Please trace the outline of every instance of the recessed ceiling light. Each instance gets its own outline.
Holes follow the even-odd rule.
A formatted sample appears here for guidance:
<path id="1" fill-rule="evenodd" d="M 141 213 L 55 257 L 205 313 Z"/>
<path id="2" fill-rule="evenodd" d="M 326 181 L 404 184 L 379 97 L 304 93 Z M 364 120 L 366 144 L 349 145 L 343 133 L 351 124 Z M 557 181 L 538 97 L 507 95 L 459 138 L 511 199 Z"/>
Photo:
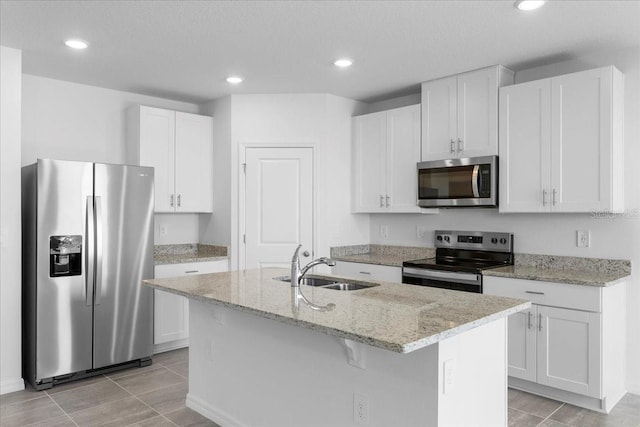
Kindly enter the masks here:
<path id="1" fill-rule="evenodd" d="M 353 63 L 354 62 L 350 59 L 346 58 L 342 58 L 335 61 L 334 60 L 334 65 L 341 68 L 345 68 L 351 66 Z"/>
<path id="2" fill-rule="evenodd" d="M 238 84 L 242 82 L 243 80 L 244 79 L 238 76 L 230 76 L 226 78 L 226 81 L 232 84 Z"/>
<path id="3" fill-rule="evenodd" d="M 515 7 L 520 10 L 524 11 L 528 11 L 537 9 L 544 5 L 545 1 L 543 0 L 517 0 L 514 4 Z"/>
<path id="4" fill-rule="evenodd" d="M 65 45 L 71 48 L 76 49 L 85 49 L 88 47 L 88 43 L 84 41 L 77 39 L 70 39 L 65 41 Z"/>

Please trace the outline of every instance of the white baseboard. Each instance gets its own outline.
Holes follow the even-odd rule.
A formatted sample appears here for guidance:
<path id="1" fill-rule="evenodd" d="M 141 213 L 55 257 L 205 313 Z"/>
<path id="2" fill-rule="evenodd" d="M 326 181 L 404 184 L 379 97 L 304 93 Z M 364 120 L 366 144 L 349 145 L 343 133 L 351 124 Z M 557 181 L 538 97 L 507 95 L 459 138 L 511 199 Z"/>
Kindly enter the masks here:
<path id="1" fill-rule="evenodd" d="M 165 343 L 154 344 L 154 354 L 161 353 L 182 348 L 189 346 L 189 338 L 184 338 L 186 339 L 182 339 Z"/>
<path id="2" fill-rule="evenodd" d="M 25 390 L 25 384 L 23 378 L 2 381 L 0 384 L 0 395 L 1 395 L 17 391 Z"/>
<path id="3" fill-rule="evenodd" d="M 640 383 L 627 382 L 627 389 L 628 393 L 634 394 L 636 395 L 640 395 Z"/>
<path id="4" fill-rule="evenodd" d="M 224 427 L 248 427 L 232 417 L 217 409 L 212 407 L 202 400 L 194 396 L 189 392 L 186 397 L 186 406 L 202 415 L 206 418 Z"/>

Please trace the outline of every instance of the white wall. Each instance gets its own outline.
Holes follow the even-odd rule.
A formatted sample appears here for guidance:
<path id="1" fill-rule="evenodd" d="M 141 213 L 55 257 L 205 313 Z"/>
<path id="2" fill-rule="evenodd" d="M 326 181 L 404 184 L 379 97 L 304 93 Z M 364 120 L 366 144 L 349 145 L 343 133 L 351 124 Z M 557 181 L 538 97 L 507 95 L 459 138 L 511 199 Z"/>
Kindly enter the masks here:
<path id="1" fill-rule="evenodd" d="M 238 191 L 239 147 L 243 144 L 316 144 L 318 157 L 317 185 L 316 256 L 328 256 L 330 246 L 366 240 L 368 236 L 368 216 L 350 214 L 350 160 L 350 116 L 364 112 L 366 106 L 358 102 L 326 94 L 270 94 L 266 95 L 234 95 L 203 106 L 203 111 L 216 117 L 216 123 L 222 120 L 222 128 L 217 130 L 214 145 L 214 162 L 225 162 L 214 169 L 214 198 L 220 203 L 209 222 L 201 216 L 201 228 L 204 232 L 203 241 L 223 242 L 227 239 L 231 248 L 230 265 L 232 269 L 238 267 L 238 250 L 243 249 L 238 243 Z"/>
<path id="2" fill-rule="evenodd" d="M 39 158 L 44 158 L 124 164 L 132 161 L 126 157 L 126 110 L 130 107 L 139 104 L 198 114 L 198 105 L 74 83 L 23 74 L 23 86 L 22 166 L 33 163 Z M 156 214 L 155 241 L 159 244 L 182 243 L 198 243 L 198 214 Z M 164 236 L 159 233 L 159 225 L 164 225 L 167 232 Z"/>
<path id="3" fill-rule="evenodd" d="M 627 302 L 628 329 L 627 334 L 627 388 L 640 395 L 640 304 L 640 169 L 638 165 L 640 161 L 640 52 L 637 48 L 582 57 L 574 60 L 515 73 L 517 83 L 614 64 L 625 74 L 625 183 L 626 215 L 615 218 L 599 218 L 591 214 L 499 214 L 496 209 L 443 210 L 437 215 L 403 215 L 381 214 L 371 215 L 370 230 L 372 243 L 433 246 L 433 229 L 449 229 L 507 231 L 515 233 L 515 252 L 632 260 L 633 273 L 628 283 Z M 579 229 L 591 230 L 591 248 L 577 248 L 575 232 Z M 425 239 L 416 239 L 416 225 L 423 225 L 429 228 Z M 379 226 L 388 225 L 388 239 L 379 238 Z"/>
<path id="4" fill-rule="evenodd" d="M 21 197 L 20 147 L 21 133 L 21 85 L 22 73 L 21 51 L 0 46 L 0 394 L 7 393 L 23 389 L 21 354 L 21 274 L 21 219 L 20 215 Z"/>

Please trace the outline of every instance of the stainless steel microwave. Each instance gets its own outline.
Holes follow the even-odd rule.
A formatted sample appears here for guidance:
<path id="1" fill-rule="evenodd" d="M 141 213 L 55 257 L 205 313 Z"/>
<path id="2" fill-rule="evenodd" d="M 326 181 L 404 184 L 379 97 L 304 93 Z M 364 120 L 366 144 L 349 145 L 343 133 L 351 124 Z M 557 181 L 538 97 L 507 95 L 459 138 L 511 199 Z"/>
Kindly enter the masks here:
<path id="1" fill-rule="evenodd" d="M 422 207 L 498 207 L 498 160 L 497 156 L 483 156 L 481 157 L 459 158 L 444 160 L 422 162 L 417 164 L 418 176 L 418 205 Z"/>

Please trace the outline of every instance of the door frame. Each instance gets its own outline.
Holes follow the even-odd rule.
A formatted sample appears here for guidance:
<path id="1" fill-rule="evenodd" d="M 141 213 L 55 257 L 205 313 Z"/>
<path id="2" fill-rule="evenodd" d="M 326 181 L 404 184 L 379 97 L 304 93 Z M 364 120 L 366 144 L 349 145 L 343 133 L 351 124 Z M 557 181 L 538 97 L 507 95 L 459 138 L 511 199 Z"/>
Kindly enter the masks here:
<path id="1" fill-rule="evenodd" d="M 265 149 L 292 148 L 311 149 L 313 171 L 312 172 L 312 185 L 311 192 L 312 206 L 311 210 L 312 214 L 312 251 L 311 258 L 313 259 L 317 251 L 317 190 L 318 156 L 319 148 L 316 143 L 308 143 L 266 142 L 262 143 L 258 142 L 240 142 L 238 146 L 238 219 L 238 233 L 237 238 L 238 246 L 237 250 L 238 270 L 246 269 L 246 246 L 243 237 L 246 231 L 246 177 L 243 165 L 246 164 L 246 155 L 248 149 L 257 148 Z"/>

